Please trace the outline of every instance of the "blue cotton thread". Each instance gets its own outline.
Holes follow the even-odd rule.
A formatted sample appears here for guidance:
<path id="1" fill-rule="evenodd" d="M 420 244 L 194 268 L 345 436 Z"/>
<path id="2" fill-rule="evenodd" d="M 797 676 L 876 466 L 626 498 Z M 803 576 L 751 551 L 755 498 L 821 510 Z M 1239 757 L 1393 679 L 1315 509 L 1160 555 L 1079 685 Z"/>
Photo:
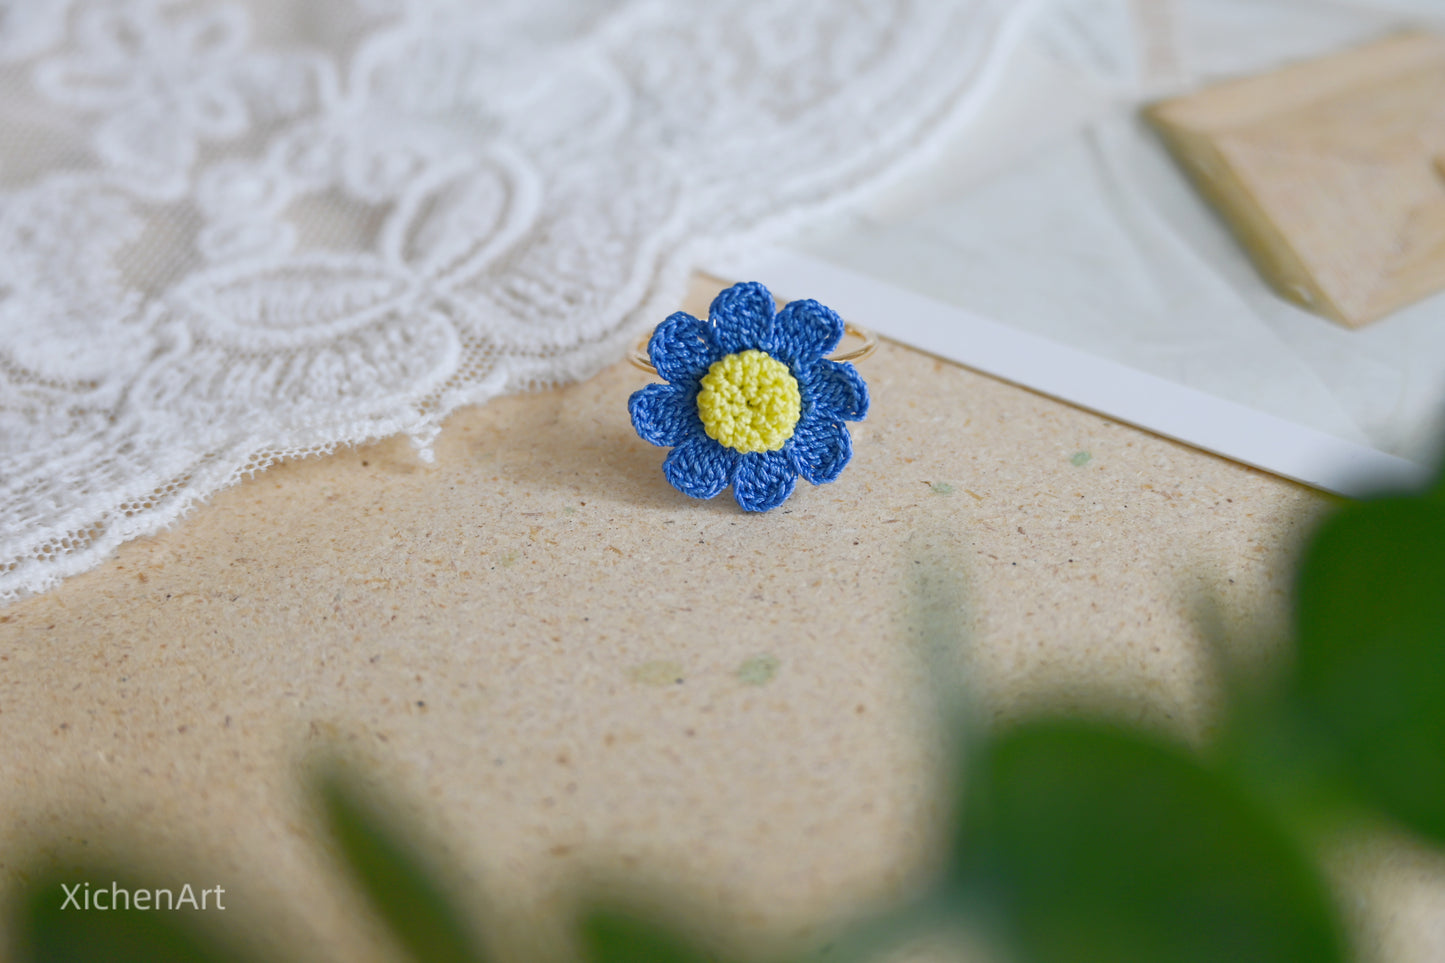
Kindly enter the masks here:
<path id="1" fill-rule="evenodd" d="M 796 432 L 791 443 L 786 449 L 797 473 L 814 486 L 834 481 L 838 477 L 851 459 L 852 449 L 851 437 L 842 423 L 813 420 L 802 431 Z"/>
<path id="2" fill-rule="evenodd" d="M 768 511 L 780 505 L 791 495 L 796 485 L 797 473 L 788 455 L 781 451 L 744 454 L 737 462 L 732 482 L 735 500 L 745 511 L 756 512 Z"/>
<path id="3" fill-rule="evenodd" d="M 742 282 L 725 289 L 716 296 L 709 310 L 709 324 L 713 331 L 717 345 L 727 354 L 752 348 L 766 351 L 772 346 L 774 326 L 775 301 L 768 289 L 758 282 Z"/>
<path id="4" fill-rule="evenodd" d="M 866 385 L 852 364 L 835 362 L 824 359 L 816 363 L 811 369 L 807 384 L 813 401 L 834 417 L 845 420 L 861 420 L 866 417 L 869 403 L 869 397 Z"/>
<path id="5" fill-rule="evenodd" d="M 664 461 L 664 476 L 681 492 L 694 498 L 709 499 L 720 493 L 731 481 L 736 460 L 726 448 L 704 437 L 690 439 L 672 450 Z"/>
<path id="6" fill-rule="evenodd" d="M 821 359 L 835 349 L 843 337 L 845 324 L 838 314 L 815 300 L 808 299 L 789 303 L 778 314 L 775 324 L 776 339 L 773 354 L 792 366 L 797 367 L 806 359 Z"/>
<path id="7" fill-rule="evenodd" d="M 635 429 L 642 438 L 652 444 L 660 446 L 672 446 L 679 443 L 700 427 L 693 408 L 691 412 L 686 404 L 692 395 L 683 388 L 669 384 L 650 384 L 632 395 L 629 400 L 629 409 Z"/>
<path id="8" fill-rule="evenodd" d="M 689 372 L 705 371 L 716 358 L 716 348 L 705 335 L 700 321 L 685 312 L 676 312 L 663 321 L 653 333 L 648 346 L 650 360 L 660 375 L 666 380 L 678 383 L 680 378 L 685 379 Z"/>

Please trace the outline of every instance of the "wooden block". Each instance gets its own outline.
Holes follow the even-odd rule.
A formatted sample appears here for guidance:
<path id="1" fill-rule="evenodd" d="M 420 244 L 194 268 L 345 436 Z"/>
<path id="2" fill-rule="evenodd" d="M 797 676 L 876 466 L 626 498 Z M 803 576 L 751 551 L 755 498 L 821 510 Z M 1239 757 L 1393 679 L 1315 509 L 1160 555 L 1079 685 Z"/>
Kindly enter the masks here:
<path id="1" fill-rule="evenodd" d="M 1152 105 L 1145 113 L 1197 187 L 1226 219 L 1264 277 L 1286 298 L 1350 327 L 1359 327 L 1445 288 L 1445 37 L 1414 33 L 1394 37 L 1359 49 L 1213 87 L 1202 92 Z"/>

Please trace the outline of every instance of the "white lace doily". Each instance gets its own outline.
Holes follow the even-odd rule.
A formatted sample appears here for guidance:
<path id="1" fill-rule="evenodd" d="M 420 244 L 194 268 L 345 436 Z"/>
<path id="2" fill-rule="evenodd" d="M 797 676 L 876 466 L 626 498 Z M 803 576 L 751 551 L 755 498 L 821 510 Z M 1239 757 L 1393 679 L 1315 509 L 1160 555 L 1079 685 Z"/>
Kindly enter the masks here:
<path id="1" fill-rule="evenodd" d="M 277 461 L 403 432 L 416 439 L 421 457 L 448 412 L 510 391 L 584 377 L 622 356 L 629 339 L 675 306 L 693 264 L 878 180 L 939 129 L 984 68 L 1016 0 L 695 0 L 691 2 L 292 0 L 169 2 L 165 0 L 0 0 L 0 605 L 93 566 L 123 540 L 157 531 L 211 493 Z"/>

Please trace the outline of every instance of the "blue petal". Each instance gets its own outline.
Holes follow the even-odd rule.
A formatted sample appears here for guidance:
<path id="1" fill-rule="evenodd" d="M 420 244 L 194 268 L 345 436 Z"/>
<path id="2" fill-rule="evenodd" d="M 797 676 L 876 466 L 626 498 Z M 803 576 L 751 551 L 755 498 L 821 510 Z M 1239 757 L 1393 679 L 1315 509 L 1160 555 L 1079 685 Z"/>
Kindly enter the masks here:
<path id="1" fill-rule="evenodd" d="M 663 464 L 664 475 L 677 490 L 693 498 L 709 499 L 721 492 L 728 485 L 737 457 L 736 453 L 702 434 L 688 439 L 670 451 Z"/>
<path id="2" fill-rule="evenodd" d="M 851 436 L 844 425 L 837 421 L 815 418 L 801 421 L 785 449 L 798 473 L 811 484 L 818 485 L 835 480 L 850 461 L 852 454 Z"/>
<path id="3" fill-rule="evenodd" d="M 650 338 L 648 348 L 649 358 L 661 377 L 668 381 L 689 386 L 704 374 L 720 355 L 713 341 L 707 324 L 685 312 L 676 312 L 659 324 Z"/>
<path id="4" fill-rule="evenodd" d="M 674 446 L 702 431 L 696 405 L 695 394 L 689 387 L 669 384 L 652 383 L 633 393 L 629 399 L 628 406 L 634 428 L 643 440 L 657 446 Z"/>
<path id="5" fill-rule="evenodd" d="M 811 404 L 817 415 L 824 419 L 861 421 L 869 411 L 869 396 L 866 384 L 851 363 L 835 362 L 824 359 L 805 370 L 800 384 L 806 405 Z"/>
<path id="6" fill-rule="evenodd" d="M 709 313 L 709 322 L 713 329 L 713 339 L 725 355 L 749 349 L 771 350 L 773 346 L 775 303 L 767 288 L 756 282 L 742 282 L 721 291 L 712 303 Z"/>
<path id="7" fill-rule="evenodd" d="M 797 473 L 785 450 L 744 454 L 738 458 L 732 482 L 736 501 L 745 510 L 755 512 L 767 511 L 780 505 L 792 494 L 796 484 Z"/>
<path id="8" fill-rule="evenodd" d="M 778 313 L 775 324 L 774 346 L 776 356 L 798 370 L 814 363 L 836 348 L 844 333 L 845 324 L 836 312 L 814 300 L 802 300 L 789 303 Z"/>

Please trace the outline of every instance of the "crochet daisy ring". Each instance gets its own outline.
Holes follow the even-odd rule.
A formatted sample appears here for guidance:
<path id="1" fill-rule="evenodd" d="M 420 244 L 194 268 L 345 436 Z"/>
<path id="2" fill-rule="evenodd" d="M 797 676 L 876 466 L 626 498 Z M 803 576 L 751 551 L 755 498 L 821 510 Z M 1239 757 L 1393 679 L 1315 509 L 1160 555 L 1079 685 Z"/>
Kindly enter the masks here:
<path id="1" fill-rule="evenodd" d="M 682 311 L 669 316 L 654 330 L 647 347 L 651 367 L 667 382 L 650 384 L 630 396 L 629 409 L 634 427 L 644 441 L 671 449 L 663 463 L 663 474 L 676 489 L 694 498 L 710 499 L 730 485 L 739 507 L 757 513 L 775 508 L 790 497 L 800 476 L 815 486 L 835 480 L 852 457 L 852 441 L 844 422 L 864 419 L 870 402 L 866 385 L 851 363 L 827 357 L 842 339 L 846 325 L 835 312 L 813 300 L 793 301 L 778 311 L 770 291 L 754 281 L 727 287 L 713 301 L 706 322 Z M 865 346 L 853 358 L 872 350 L 872 336 L 864 334 Z"/>

